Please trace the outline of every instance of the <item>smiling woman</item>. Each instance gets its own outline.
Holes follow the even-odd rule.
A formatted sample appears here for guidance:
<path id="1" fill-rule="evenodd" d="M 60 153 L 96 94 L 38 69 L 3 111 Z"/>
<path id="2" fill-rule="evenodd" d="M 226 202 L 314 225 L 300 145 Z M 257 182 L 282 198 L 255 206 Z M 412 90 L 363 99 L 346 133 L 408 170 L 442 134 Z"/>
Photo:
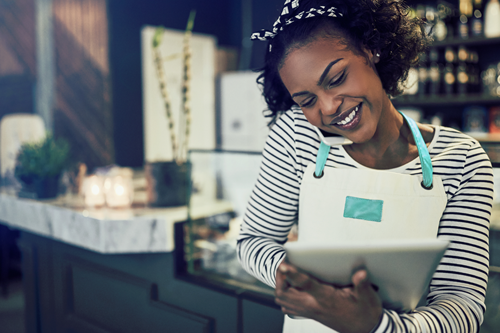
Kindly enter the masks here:
<path id="1" fill-rule="evenodd" d="M 287 0 L 273 29 L 255 33 L 251 38 L 267 41 L 266 62 L 259 79 L 272 119 L 271 130 L 264 149 L 261 170 L 247 207 L 238 242 L 239 260 L 248 272 L 276 289 L 275 296 L 284 313 L 301 319 L 285 318 L 284 332 L 477 332 L 483 320 L 488 268 L 488 240 L 493 191 L 491 163 L 478 141 L 451 128 L 419 124 L 397 111 L 390 98 L 399 94 L 410 67 L 418 63 L 418 57 L 430 42 L 421 20 L 410 17 L 404 2 L 396 0 Z M 419 306 L 409 311 L 385 306 L 369 282 L 370 271 L 361 270 L 352 275 L 352 286 L 341 287 L 323 282 L 286 261 L 283 245 L 291 228 L 297 220 L 299 242 L 321 244 L 437 238 L 449 241 L 450 245 L 439 265 Z M 377 201 L 383 206 L 376 224 L 346 213 L 349 198 L 355 198 L 357 202 Z M 329 136 L 339 136 L 345 140 L 331 140 Z"/>

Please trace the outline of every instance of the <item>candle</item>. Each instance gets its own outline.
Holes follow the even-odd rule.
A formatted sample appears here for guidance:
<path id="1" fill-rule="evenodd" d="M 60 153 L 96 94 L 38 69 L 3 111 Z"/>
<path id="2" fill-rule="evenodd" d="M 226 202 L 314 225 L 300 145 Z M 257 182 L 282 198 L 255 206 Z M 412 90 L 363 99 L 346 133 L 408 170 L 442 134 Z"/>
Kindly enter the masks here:
<path id="1" fill-rule="evenodd" d="M 89 207 L 99 207 L 105 205 L 105 198 L 103 190 L 103 181 L 102 177 L 96 175 L 92 175 L 85 178 L 83 182 L 83 190 L 85 205 Z"/>
<path id="2" fill-rule="evenodd" d="M 114 172 L 110 172 L 110 175 L 106 179 L 104 184 L 104 188 L 106 199 L 107 206 L 113 208 L 126 207 L 130 207 L 132 203 L 133 199 L 133 192 L 132 173 L 130 169 L 122 168 Z"/>

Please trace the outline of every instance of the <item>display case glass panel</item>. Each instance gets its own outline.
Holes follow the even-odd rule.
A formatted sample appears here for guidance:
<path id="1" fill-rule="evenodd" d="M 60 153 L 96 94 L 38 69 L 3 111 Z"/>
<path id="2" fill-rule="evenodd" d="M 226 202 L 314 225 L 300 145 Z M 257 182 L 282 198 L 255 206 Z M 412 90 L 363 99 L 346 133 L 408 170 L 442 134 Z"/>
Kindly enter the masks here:
<path id="1" fill-rule="evenodd" d="M 271 294 L 273 290 L 244 271 L 237 258 L 236 247 L 240 227 L 250 195 L 258 176 L 261 160 L 261 152 L 248 152 L 213 150 L 191 150 L 188 155 L 191 171 L 190 195 L 188 202 L 188 221 L 185 232 L 185 247 L 184 251 L 188 274 L 221 281 L 244 288 Z"/>

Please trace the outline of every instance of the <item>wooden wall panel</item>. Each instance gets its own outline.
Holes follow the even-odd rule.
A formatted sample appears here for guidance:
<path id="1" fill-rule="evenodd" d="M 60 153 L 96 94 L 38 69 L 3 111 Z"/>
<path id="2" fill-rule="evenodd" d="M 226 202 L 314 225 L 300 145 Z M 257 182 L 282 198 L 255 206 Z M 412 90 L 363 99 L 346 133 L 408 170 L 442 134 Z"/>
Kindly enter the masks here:
<path id="1" fill-rule="evenodd" d="M 53 15 L 56 64 L 56 108 L 54 112 L 54 129 L 56 136 L 65 137 L 71 144 L 73 155 L 77 160 L 86 163 L 90 168 L 112 164 L 114 160 L 112 115 L 108 52 L 108 28 L 106 0 L 53 0 Z"/>
<path id="2" fill-rule="evenodd" d="M 0 0 L 0 38 L 2 41 L 1 46 L 8 48 L 0 50 L 0 55 L 6 56 L 6 58 L 0 58 L 3 63 L 0 75 L 9 74 L 28 74 L 34 78 L 36 71 L 35 50 L 36 46 L 35 41 L 35 11 L 34 0 Z M 6 68 L 6 61 L 10 61 L 10 65 Z M 11 72 L 15 66 L 15 73 Z"/>
<path id="3" fill-rule="evenodd" d="M 0 0 L 0 118 L 7 114 L 18 113 L 32 113 L 34 108 L 34 85 L 36 72 L 35 49 L 35 27 L 34 0 Z"/>

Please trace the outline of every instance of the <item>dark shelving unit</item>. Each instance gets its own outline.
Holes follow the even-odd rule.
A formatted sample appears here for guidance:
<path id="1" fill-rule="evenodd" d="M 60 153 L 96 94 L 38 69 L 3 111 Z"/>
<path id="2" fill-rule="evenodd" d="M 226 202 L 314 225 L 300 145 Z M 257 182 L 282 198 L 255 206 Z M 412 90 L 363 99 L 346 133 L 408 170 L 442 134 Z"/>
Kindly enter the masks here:
<path id="1" fill-rule="evenodd" d="M 435 41 L 432 46 L 438 48 L 453 47 L 457 47 L 461 45 L 465 45 L 471 47 L 478 47 L 490 45 L 496 45 L 494 44 L 500 45 L 500 37 L 493 38 L 481 37 L 471 37 L 467 39 L 456 38 L 448 39 L 441 41 Z"/>
<path id="2" fill-rule="evenodd" d="M 402 95 L 393 99 L 393 104 L 398 108 L 403 109 L 405 108 L 422 110 L 424 119 L 430 120 L 433 116 L 438 115 L 442 118 L 442 125 L 449 126 L 463 130 L 463 111 L 466 107 L 475 106 L 484 107 L 488 109 L 494 106 L 500 106 L 500 96 L 493 96 L 483 92 L 474 92 L 476 93 L 458 94 L 446 94 L 442 93 L 437 95 L 428 94 Z M 457 51 L 460 46 L 464 46 L 468 49 L 477 51 L 478 55 L 478 65 L 480 72 L 484 71 L 491 65 L 497 65 L 500 61 L 500 37 L 490 38 L 482 36 L 472 36 L 468 38 L 463 38 L 456 36 L 448 36 L 445 40 L 439 41 L 435 40 L 429 49 L 435 48 L 441 54 L 439 62 L 442 62 L 442 54 L 446 48 L 450 47 Z M 500 143 L 500 135 L 486 133 L 477 135 L 476 139 L 480 141 L 488 152 L 497 151 Z M 440 1 L 420 0 L 408 0 L 408 4 L 414 8 L 419 4 L 436 6 Z M 446 2 L 458 8 L 459 0 L 448 0 Z M 490 156 L 493 162 L 500 162 L 493 159 L 500 155 L 495 153 Z"/>
<path id="3" fill-rule="evenodd" d="M 398 97 L 393 100 L 394 105 L 401 106 L 412 106 L 424 108 L 426 107 L 431 108 L 446 106 L 461 106 L 469 104 L 479 105 L 478 104 L 489 106 L 492 105 L 500 105 L 500 97 L 481 94 L 477 94 L 454 95 L 426 95 L 422 96 L 416 95 L 403 95 Z"/>

